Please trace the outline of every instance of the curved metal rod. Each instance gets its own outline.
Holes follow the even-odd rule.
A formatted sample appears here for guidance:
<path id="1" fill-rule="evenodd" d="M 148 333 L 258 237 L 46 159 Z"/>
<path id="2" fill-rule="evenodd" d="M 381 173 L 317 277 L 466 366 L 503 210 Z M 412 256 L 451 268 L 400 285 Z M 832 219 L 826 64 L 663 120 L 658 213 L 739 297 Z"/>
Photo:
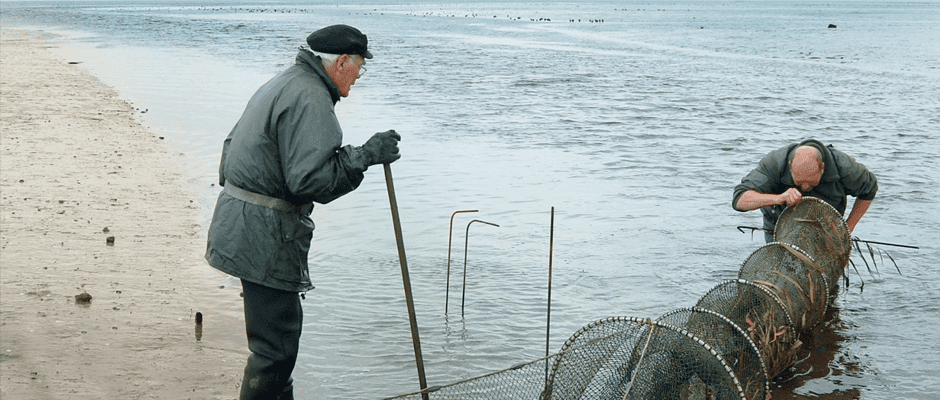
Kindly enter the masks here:
<path id="1" fill-rule="evenodd" d="M 478 212 L 478 210 L 460 210 L 453 213 L 450 219 L 450 225 L 448 245 L 447 268 L 446 278 L 445 309 L 445 316 L 448 310 L 449 296 L 449 286 L 450 270 L 451 256 L 452 234 L 454 217 L 459 213 L 471 213 Z"/>
<path id="2" fill-rule="evenodd" d="M 475 222 L 479 222 L 493 226 L 499 227 L 499 225 L 484 221 L 475 219 L 468 223 L 466 230 L 465 239 L 465 252 L 464 263 L 463 280 L 463 284 L 461 304 L 461 315 L 464 315 L 465 296 L 466 284 L 466 275 L 467 257 L 467 253 L 469 233 L 469 229 L 471 224 Z"/>

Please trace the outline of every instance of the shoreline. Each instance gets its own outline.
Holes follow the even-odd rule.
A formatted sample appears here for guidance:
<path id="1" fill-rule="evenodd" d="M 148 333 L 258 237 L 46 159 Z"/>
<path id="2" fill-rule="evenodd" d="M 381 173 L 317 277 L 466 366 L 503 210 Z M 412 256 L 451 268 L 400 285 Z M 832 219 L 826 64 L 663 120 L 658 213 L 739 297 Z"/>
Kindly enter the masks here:
<path id="1" fill-rule="evenodd" d="M 147 399 L 236 399 L 247 352 L 238 288 L 225 287 L 225 276 L 209 267 L 203 259 L 205 235 L 195 222 L 198 210 L 183 178 L 181 160 L 155 135 L 142 125 L 133 106 L 81 67 L 57 58 L 49 49 L 57 47 L 51 35 L 38 31 L 2 28 L 0 87 L 0 258 L 0 397 L 58 399 L 138 398 Z M 75 296 L 86 293 L 92 296 L 90 303 L 82 303 Z M 196 312 L 204 317 L 203 325 L 196 326 Z"/>

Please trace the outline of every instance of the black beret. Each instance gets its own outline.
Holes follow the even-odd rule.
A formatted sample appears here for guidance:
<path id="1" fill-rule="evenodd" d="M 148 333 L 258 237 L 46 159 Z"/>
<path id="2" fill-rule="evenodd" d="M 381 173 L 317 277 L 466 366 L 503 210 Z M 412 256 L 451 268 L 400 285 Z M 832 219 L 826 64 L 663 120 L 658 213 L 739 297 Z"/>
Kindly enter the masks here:
<path id="1" fill-rule="evenodd" d="M 310 34 L 306 40 L 310 50 L 323 53 L 334 54 L 356 54 L 368 59 L 373 57 L 368 48 L 368 41 L 366 36 L 357 29 L 347 25 L 339 24 L 326 27 L 318 30 Z"/>

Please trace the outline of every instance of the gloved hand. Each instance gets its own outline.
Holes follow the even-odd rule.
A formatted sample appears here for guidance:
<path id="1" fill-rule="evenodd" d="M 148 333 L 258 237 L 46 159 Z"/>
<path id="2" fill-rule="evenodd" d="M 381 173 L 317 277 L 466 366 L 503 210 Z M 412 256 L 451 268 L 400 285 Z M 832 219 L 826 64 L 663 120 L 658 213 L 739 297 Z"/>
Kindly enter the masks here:
<path id="1" fill-rule="evenodd" d="M 393 130 L 389 130 L 384 132 L 379 132 L 374 135 L 361 147 L 366 156 L 365 162 L 366 166 L 381 164 L 390 163 L 400 158 L 398 143 L 401 139 L 401 136 Z"/>

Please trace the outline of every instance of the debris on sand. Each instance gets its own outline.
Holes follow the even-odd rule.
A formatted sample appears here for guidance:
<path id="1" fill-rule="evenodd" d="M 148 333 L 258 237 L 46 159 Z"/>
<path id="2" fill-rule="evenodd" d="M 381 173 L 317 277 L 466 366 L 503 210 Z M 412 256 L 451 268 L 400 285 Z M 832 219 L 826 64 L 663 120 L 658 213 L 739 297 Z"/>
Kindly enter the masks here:
<path id="1" fill-rule="evenodd" d="M 76 304 L 89 305 L 90 305 L 92 298 L 92 296 L 86 292 L 83 292 L 83 293 L 76 295 L 75 294 L 75 298 Z"/>

